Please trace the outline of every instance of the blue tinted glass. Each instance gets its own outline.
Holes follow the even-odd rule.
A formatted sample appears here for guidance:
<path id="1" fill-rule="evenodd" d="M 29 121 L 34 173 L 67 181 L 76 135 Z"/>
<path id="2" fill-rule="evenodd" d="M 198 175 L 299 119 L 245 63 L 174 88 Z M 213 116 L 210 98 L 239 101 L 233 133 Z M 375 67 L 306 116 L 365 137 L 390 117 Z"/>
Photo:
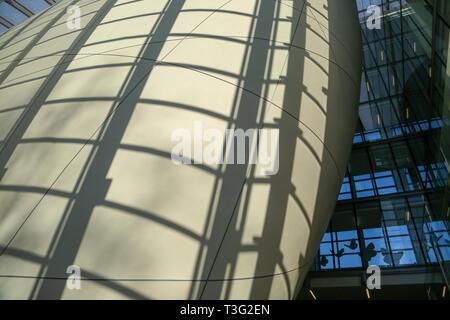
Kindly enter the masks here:
<path id="1" fill-rule="evenodd" d="M 320 246 L 320 254 L 324 255 L 331 254 L 332 246 L 331 248 L 331 243 L 321 243 Z"/>
<path id="2" fill-rule="evenodd" d="M 27 19 L 27 17 L 19 11 L 10 5 L 5 2 L 1 2 L 0 5 L 0 16 L 1 16 L 10 22 L 14 24 L 17 24 Z"/>
<path id="3" fill-rule="evenodd" d="M 353 138 L 353 143 L 356 144 L 361 143 L 363 142 L 362 135 L 360 134 L 355 134 Z"/>
<path id="4" fill-rule="evenodd" d="M 392 127 L 390 130 L 390 135 L 394 137 L 399 136 L 401 136 L 403 134 L 401 128 L 397 126 L 398 127 Z"/>
<path id="5" fill-rule="evenodd" d="M 385 177 L 392 176 L 392 171 L 388 170 L 388 171 L 375 172 L 374 175 L 376 177 Z"/>
<path id="6" fill-rule="evenodd" d="M 407 265 L 416 264 L 417 262 L 417 260 L 413 250 L 409 250 L 395 251 L 393 249 L 393 253 L 394 257 L 397 256 L 393 259 L 398 259 L 400 256 L 400 260 L 399 261 L 395 261 L 397 265 Z"/>
<path id="7" fill-rule="evenodd" d="M 378 131 L 368 132 L 367 132 L 364 134 L 366 141 L 376 141 L 382 139 L 382 137 L 380 131 L 376 130 Z"/>
<path id="8" fill-rule="evenodd" d="M 18 2 L 30 10 L 34 13 L 40 12 L 41 11 L 49 6 L 44 0 L 17 0 Z"/>
<path id="9" fill-rule="evenodd" d="M 441 128 L 443 125 L 443 123 L 441 119 L 434 119 L 436 120 L 432 120 L 431 123 L 431 127 L 434 128 Z"/>
<path id="10" fill-rule="evenodd" d="M 365 190 L 372 189 L 373 187 L 371 180 L 358 180 L 360 181 L 356 181 L 355 184 L 356 190 Z M 355 177 L 355 181 L 357 178 L 359 177 Z"/>
<path id="11" fill-rule="evenodd" d="M 357 192 L 357 197 L 360 198 L 368 197 L 376 195 L 374 194 L 376 193 L 372 190 L 368 190 L 370 191 L 363 191 Z"/>
<path id="12" fill-rule="evenodd" d="M 402 235 L 407 235 L 409 234 L 408 229 L 406 225 L 400 225 L 398 226 L 389 226 L 386 228 L 389 236 Z"/>
<path id="13" fill-rule="evenodd" d="M 444 221 L 440 220 L 442 221 L 435 221 L 431 222 L 428 224 L 431 230 L 435 231 L 439 231 L 446 230 L 446 227 Z"/>
<path id="14" fill-rule="evenodd" d="M 361 267 L 362 265 L 361 257 L 357 254 L 348 254 L 350 255 L 345 255 L 340 258 L 340 267 L 343 268 L 352 268 Z"/>
<path id="15" fill-rule="evenodd" d="M 392 176 L 388 177 L 378 178 L 376 180 L 377 187 L 380 188 L 391 186 L 395 186 L 395 182 Z"/>
<path id="16" fill-rule="evenodd" d="M 428 253 L 428 258 L 429 262 L 433 263 L 437 262 L 436 253 L 435 255 L 434 249 L 430 248 L 427 253 Z"/>
<path id="17" fill-rule="evenodd" d="M 350 187 L 349 183 L 345 183 L 341 185 L 341 189 L 340 191 L 341 193 L 345 193 L 350 192 Z"/>
<path id="18" fill-rule="evenodd" d="M 412 247 L 412 244 L 409 236 L 400 236 L 396 237 L 392 237 L 389 239 L 390 245 L 392 250 L 409 249 L 413 248 Z"/>
<path id="19" fill-rule="evenodd" d="M 373 239 L 367 239 L 366 242 L 368 245 L 369 243 L 373 244 L 375 250 L 379 251 L 382 249 L 387 249 L 388 246 L 387 246 L 384 238 L 375 238 Z"/>
<path id="20" fill-rule="evenodd" d="M 331 236 L 329 232 L 326 232 L 323 236 L 322 241 L 331 241 Z"/>
<path id="21" fill-rule="evenodd" d="M 392 188 L 388 188 L 380 190 L 379 193 L 380 195 L 384 195 L 389 194 L 396 193 L 398 192 L 397 188 L 393 187 Z"/>
<path id="22" fill-rule="evenodd" d="M 336 239 L 341 240 L 346 240 L 357 239 L 357 231 L 355 230 L 350 230 L 348 231 L 341 231 L 336 233 Z"/>
<path id="23" fill-rule="evenodd" d="M 352 199 L 352 197 L 350 193 L 345 193 L 347 194 L 341 194 L 338 196 L 338 200 L 347 200 Z"/>
<path id="24" fill-rule="evenodd" d="M 363 175 L 358 175 L 354 176 L 354 180 L 356 181 L 367 180 L 371 178 L 370 174 L 361 174 Z"/>
<path id="25" fill-rule="evenodd" d="M 368 264 L 373 265 L 386 266 L 390 265 L 385 261 L 385 257 L 381 252 L 377 252 L 377 254 L 368 261 L 367 262 Z"/>
<path id="26" fill-rule="evenodd" d="M 383 237 L 383 230 L 380 228 L 371 228 L 367 229 L 363 229 L 363 235 L 365 238 L 378 237 Z"/>
<path id="27" fill-rule="evenodd" d="M 421 121 L 420 123 L 420 127 L 422 131 L 425 131 L 429 129 L 429 126 L 428 121 Z"/>
<path id="28" fill-rule="evenodd" d="M 439 249 L 443 260 L 448 261 L 450 261 L 450 246 L 446 245 L 448 246 L 439 246 Z"/>

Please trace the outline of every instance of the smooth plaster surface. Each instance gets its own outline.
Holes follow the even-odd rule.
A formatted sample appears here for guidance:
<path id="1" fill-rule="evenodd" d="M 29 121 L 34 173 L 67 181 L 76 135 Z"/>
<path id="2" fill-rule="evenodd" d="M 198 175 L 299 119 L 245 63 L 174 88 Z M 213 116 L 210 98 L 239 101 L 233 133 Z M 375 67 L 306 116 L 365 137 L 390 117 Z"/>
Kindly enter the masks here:
<path id="1" fill-rule="evenodd" d="M 152 299 L 293 299 L 307 272 L 332 213 L 349 156 L 357 114 L 361 66 L 359 29 L 355 0 L 327 0 L 289 1 L 265 0 L 187 0 L 107 1 L 81 0 L 63 2 L 0 36 L 0 298 L 99 299 L 147 298 Z M 205 128 L 278 128 L 280 132 L 280 168 L 277 175 L 261 176 L 259 165 L 175 165 L 171 160 L 171 133 L 178 128 L 192 129 L 195 121 L 201 121 Z M 73 3 L 79 5 L 82 13 L 82 30 L 68 30 L 66 7 Z M 82 287 L 79 291 L 66 288 L 67 267 L 74 264 L 81 267 Z"/>

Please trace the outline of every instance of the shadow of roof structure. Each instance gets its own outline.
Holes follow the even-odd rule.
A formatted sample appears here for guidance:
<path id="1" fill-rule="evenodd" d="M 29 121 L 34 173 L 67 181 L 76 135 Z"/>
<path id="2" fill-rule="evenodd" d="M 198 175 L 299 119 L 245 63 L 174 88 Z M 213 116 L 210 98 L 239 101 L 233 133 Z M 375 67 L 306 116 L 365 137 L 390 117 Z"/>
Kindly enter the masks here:
<path id="1" fill-rule="evenodd" d="M 88 299 L 294 299 L 316 251 L 333 210 L 350 152 L 357 114 L 360 78 L 360 38 L 355 1 L 344 1 L 338 5 L 332 1 L 233 0 L 201 1 L 163 0 L 134 1 L 126 0 L 64 0 L 36 18 L 22 24 L 14 36 L 2 35 L 0 41 L 0 298 L 61 299 L 83 298 Z M 195 122 L 224 132 L 228 129 L 279 129 L 279 172 L 269 176 L 261 173 L 262 164 L 204 164 L 196 153 L 183 155 L 195 163 L 191 165 L 175 165 L 171 158 L 172 133 L 181 127 L 192 131 Z M 81 269 L 82 289 L 67 289 L 67 267 L 77 264 Z M 81 10 L 81 30 L 68 29 L 66 7 L 76 4 Z"/>

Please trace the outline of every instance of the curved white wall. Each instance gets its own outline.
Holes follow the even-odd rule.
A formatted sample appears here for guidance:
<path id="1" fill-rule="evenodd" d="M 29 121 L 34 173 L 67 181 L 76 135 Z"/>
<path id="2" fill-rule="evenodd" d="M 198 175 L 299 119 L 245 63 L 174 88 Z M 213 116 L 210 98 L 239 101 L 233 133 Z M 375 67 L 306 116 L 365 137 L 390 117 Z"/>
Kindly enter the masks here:
<path id="1" fill-rule="evenodd" d="M 286 299 L 293 298 L 309 267 L 334 207 L 349 155 L 357 114 L 361 66 L 359 29 L 355 1 L 186 0 L 108 1 L 65 1 L 0 37 L 0 247 L 0 298 L 145 298 L 160 299 L 269 298 Z M 238 165 L 175 165 L 171 160 L 171 134 L 178 128 L 192 129 L 197 120 L 206 128 L 279 128 L 279 174 L 262 176 L 258 166 Z M 73 3 L 81 6 L 82 30 L 67 29 L 65 7 Z M 74 264 L 81 268 L 81 290 L 70 290 L 66 287 L 67 267 Z"/>

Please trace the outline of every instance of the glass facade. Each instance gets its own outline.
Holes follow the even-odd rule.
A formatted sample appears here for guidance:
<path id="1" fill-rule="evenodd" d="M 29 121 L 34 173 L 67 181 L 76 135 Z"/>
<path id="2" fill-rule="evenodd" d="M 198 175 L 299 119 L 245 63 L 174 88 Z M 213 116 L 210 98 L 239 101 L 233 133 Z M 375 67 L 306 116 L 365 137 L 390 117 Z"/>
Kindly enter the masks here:
<path id="1" fill-rule="evenodd" d="M 448 44 L 450 8 L 450 1 L 428 0 L 399 1 L 377 0 L 358 0 L 364 58 L 358 122 L 353 141 L 354 145 L 333 217 L 323 238 L 312 271 L 325 271 L 355 268 L 366 268 L 370 265 L 377 265 L 384 268 L 411 266 L 439 265 L 444 271 L 450 261 L 450 228 L 448 202 L 449 167 L 447 163 L 449 146 L 448 124 L 449 94 Z M 381 10 L 381 28 L 373 29 L 367 24 L 373 13 L 371 5 L 377 5 Z"/>

